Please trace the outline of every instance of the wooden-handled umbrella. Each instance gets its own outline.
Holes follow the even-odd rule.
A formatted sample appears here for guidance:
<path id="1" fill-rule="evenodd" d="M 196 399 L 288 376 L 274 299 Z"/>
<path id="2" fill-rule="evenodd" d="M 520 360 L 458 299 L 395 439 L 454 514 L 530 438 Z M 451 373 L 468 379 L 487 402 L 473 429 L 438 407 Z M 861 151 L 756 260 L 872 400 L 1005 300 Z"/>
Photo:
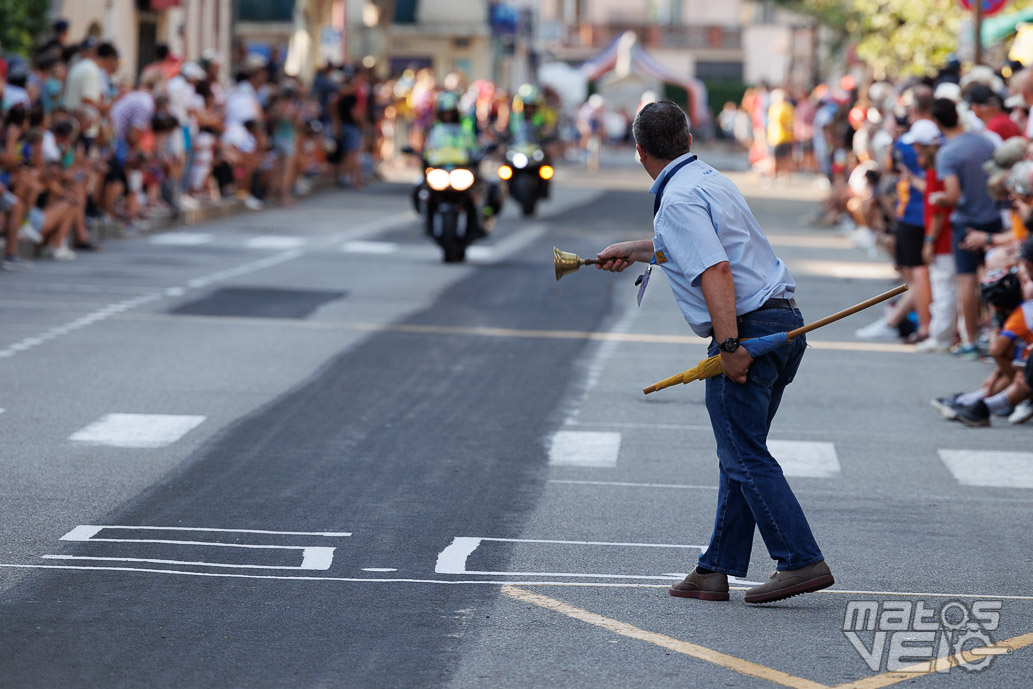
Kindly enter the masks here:
<path id="1" fill-rule="evenodd" d="M 907 285 L 901 285 L 893 289 L 805 326 L 794 330 L 746 340 L 742 344 L 754 358 L 767 354 L 788 343 L 797 337 L 885 301 L 908 290 Z M 722 373 L 720 355 L 715 355 L 699 362 L 695 367 L 658 382 L 643 389 L 645 395 L 678 384 L 684 384 L 716 376 Z"/>

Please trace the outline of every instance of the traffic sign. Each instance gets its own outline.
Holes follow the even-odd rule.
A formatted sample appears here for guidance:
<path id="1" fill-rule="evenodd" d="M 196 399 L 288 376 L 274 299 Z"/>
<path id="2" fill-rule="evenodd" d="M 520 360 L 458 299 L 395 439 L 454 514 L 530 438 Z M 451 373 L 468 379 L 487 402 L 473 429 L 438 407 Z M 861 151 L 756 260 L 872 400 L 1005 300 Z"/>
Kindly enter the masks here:
<path id="1" fill-rule="evenodd" d="M 982 13 L 984 17 L 989 17 L 1001 11 L 1007 3 L 1007 0 L 982 0 Z M 972 10 L 971 0 L 959 0 L 962 8 L 968 11 Z"/>

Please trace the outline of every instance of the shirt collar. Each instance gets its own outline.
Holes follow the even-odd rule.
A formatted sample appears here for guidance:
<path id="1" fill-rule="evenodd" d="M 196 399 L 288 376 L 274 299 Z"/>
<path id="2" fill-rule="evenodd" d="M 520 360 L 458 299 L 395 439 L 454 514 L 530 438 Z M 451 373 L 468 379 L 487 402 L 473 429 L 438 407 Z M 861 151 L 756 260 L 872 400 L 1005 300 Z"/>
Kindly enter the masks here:
<path id="1" fill-rule="evenodd" d="M 669 162 L 655 179 L 649 190 L 651 194 L 656 194 L 666 176 L 667 177 L 671 170 L 681 162 L 695 155 L 695 154 L 688 152 Z"/>

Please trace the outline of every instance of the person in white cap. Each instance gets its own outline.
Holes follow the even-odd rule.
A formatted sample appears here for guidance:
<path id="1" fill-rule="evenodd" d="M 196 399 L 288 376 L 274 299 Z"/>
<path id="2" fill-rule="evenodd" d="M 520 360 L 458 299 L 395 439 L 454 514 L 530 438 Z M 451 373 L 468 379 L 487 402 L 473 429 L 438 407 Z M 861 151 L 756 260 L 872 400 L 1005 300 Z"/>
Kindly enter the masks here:
<path id="1" fill-rule="evenodd" d="M 942 207 L 933 205 L 928 201 L 931 194 L 945 191 L 944 183 L 937 175 L 935 162 L 936 154 L 944 140 L 939 128 L 929 120 L 915 122 L 909 133 L 915 147 L 919 153 L 919 159 L 925 171 L 924 210 L 924 239 L 922 258 L 928 272 L 931 294 L 929 337 L 916 345 L 916 351 L 929 352 L 945 352 L 950 348 L 956 331 L 957 320 L 955 272 L 950 221 L 953 206 Z"/>

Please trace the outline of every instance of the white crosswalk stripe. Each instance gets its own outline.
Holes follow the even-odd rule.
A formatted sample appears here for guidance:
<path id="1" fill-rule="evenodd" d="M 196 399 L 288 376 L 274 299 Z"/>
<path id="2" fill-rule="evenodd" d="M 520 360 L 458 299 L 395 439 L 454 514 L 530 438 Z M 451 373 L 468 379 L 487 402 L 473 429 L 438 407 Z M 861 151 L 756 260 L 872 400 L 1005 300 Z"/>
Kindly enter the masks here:
<path id="1" fill-rule="evenodd" d="M 559 466 L 600 467 L 616 467 L 621 441 L 621 434 L 616 432 L 566 431 L 559 431 L 552 436 L 549 448 L 550 465 Z"/>
<path id="2" fill-rule="evenodd" d="M 214 239 L 213 235 L 209 233 L 187 232 L 169 232 L 155 235 L 150 238 L 149 243 L 153 245 L 170 246 L 197 246 L 212 243 Z"/>
<path id="3" fill-rule="evenodd" d="M 768 449 L 782 467 L 785 476 L 820 478 L 832 478 L 838 476 L 840 472 L 840 466 L 834 444 L 827 442 L 768 440 Z"/>
<path id="4" fill-rule="evenodd" d="M 154 448 L 167 446 L 177 441 L 204 421 L 206 417 L 197 415 L 139 414 L 132 413 L 111 413 L 88 425 L 70 436 L 71 441 L 128 448 Z"/>
<path id="5" fill-rule="evenodd" d="M 251 238 L 245 241 L 245 248 L 250 249 L 273 250 L 283 250 L 299 248 L 306 244 L 306 239 L 302 237 L 273 235 L 265 235 Z"/>
<path id="6" fill-rule="evenodd" d="M 941 459 L 958 482 L 963 485 L 991 487 L 1020 488 L 1033 488 L 1033 452 L 942 449 L 938 451 Z"/>

